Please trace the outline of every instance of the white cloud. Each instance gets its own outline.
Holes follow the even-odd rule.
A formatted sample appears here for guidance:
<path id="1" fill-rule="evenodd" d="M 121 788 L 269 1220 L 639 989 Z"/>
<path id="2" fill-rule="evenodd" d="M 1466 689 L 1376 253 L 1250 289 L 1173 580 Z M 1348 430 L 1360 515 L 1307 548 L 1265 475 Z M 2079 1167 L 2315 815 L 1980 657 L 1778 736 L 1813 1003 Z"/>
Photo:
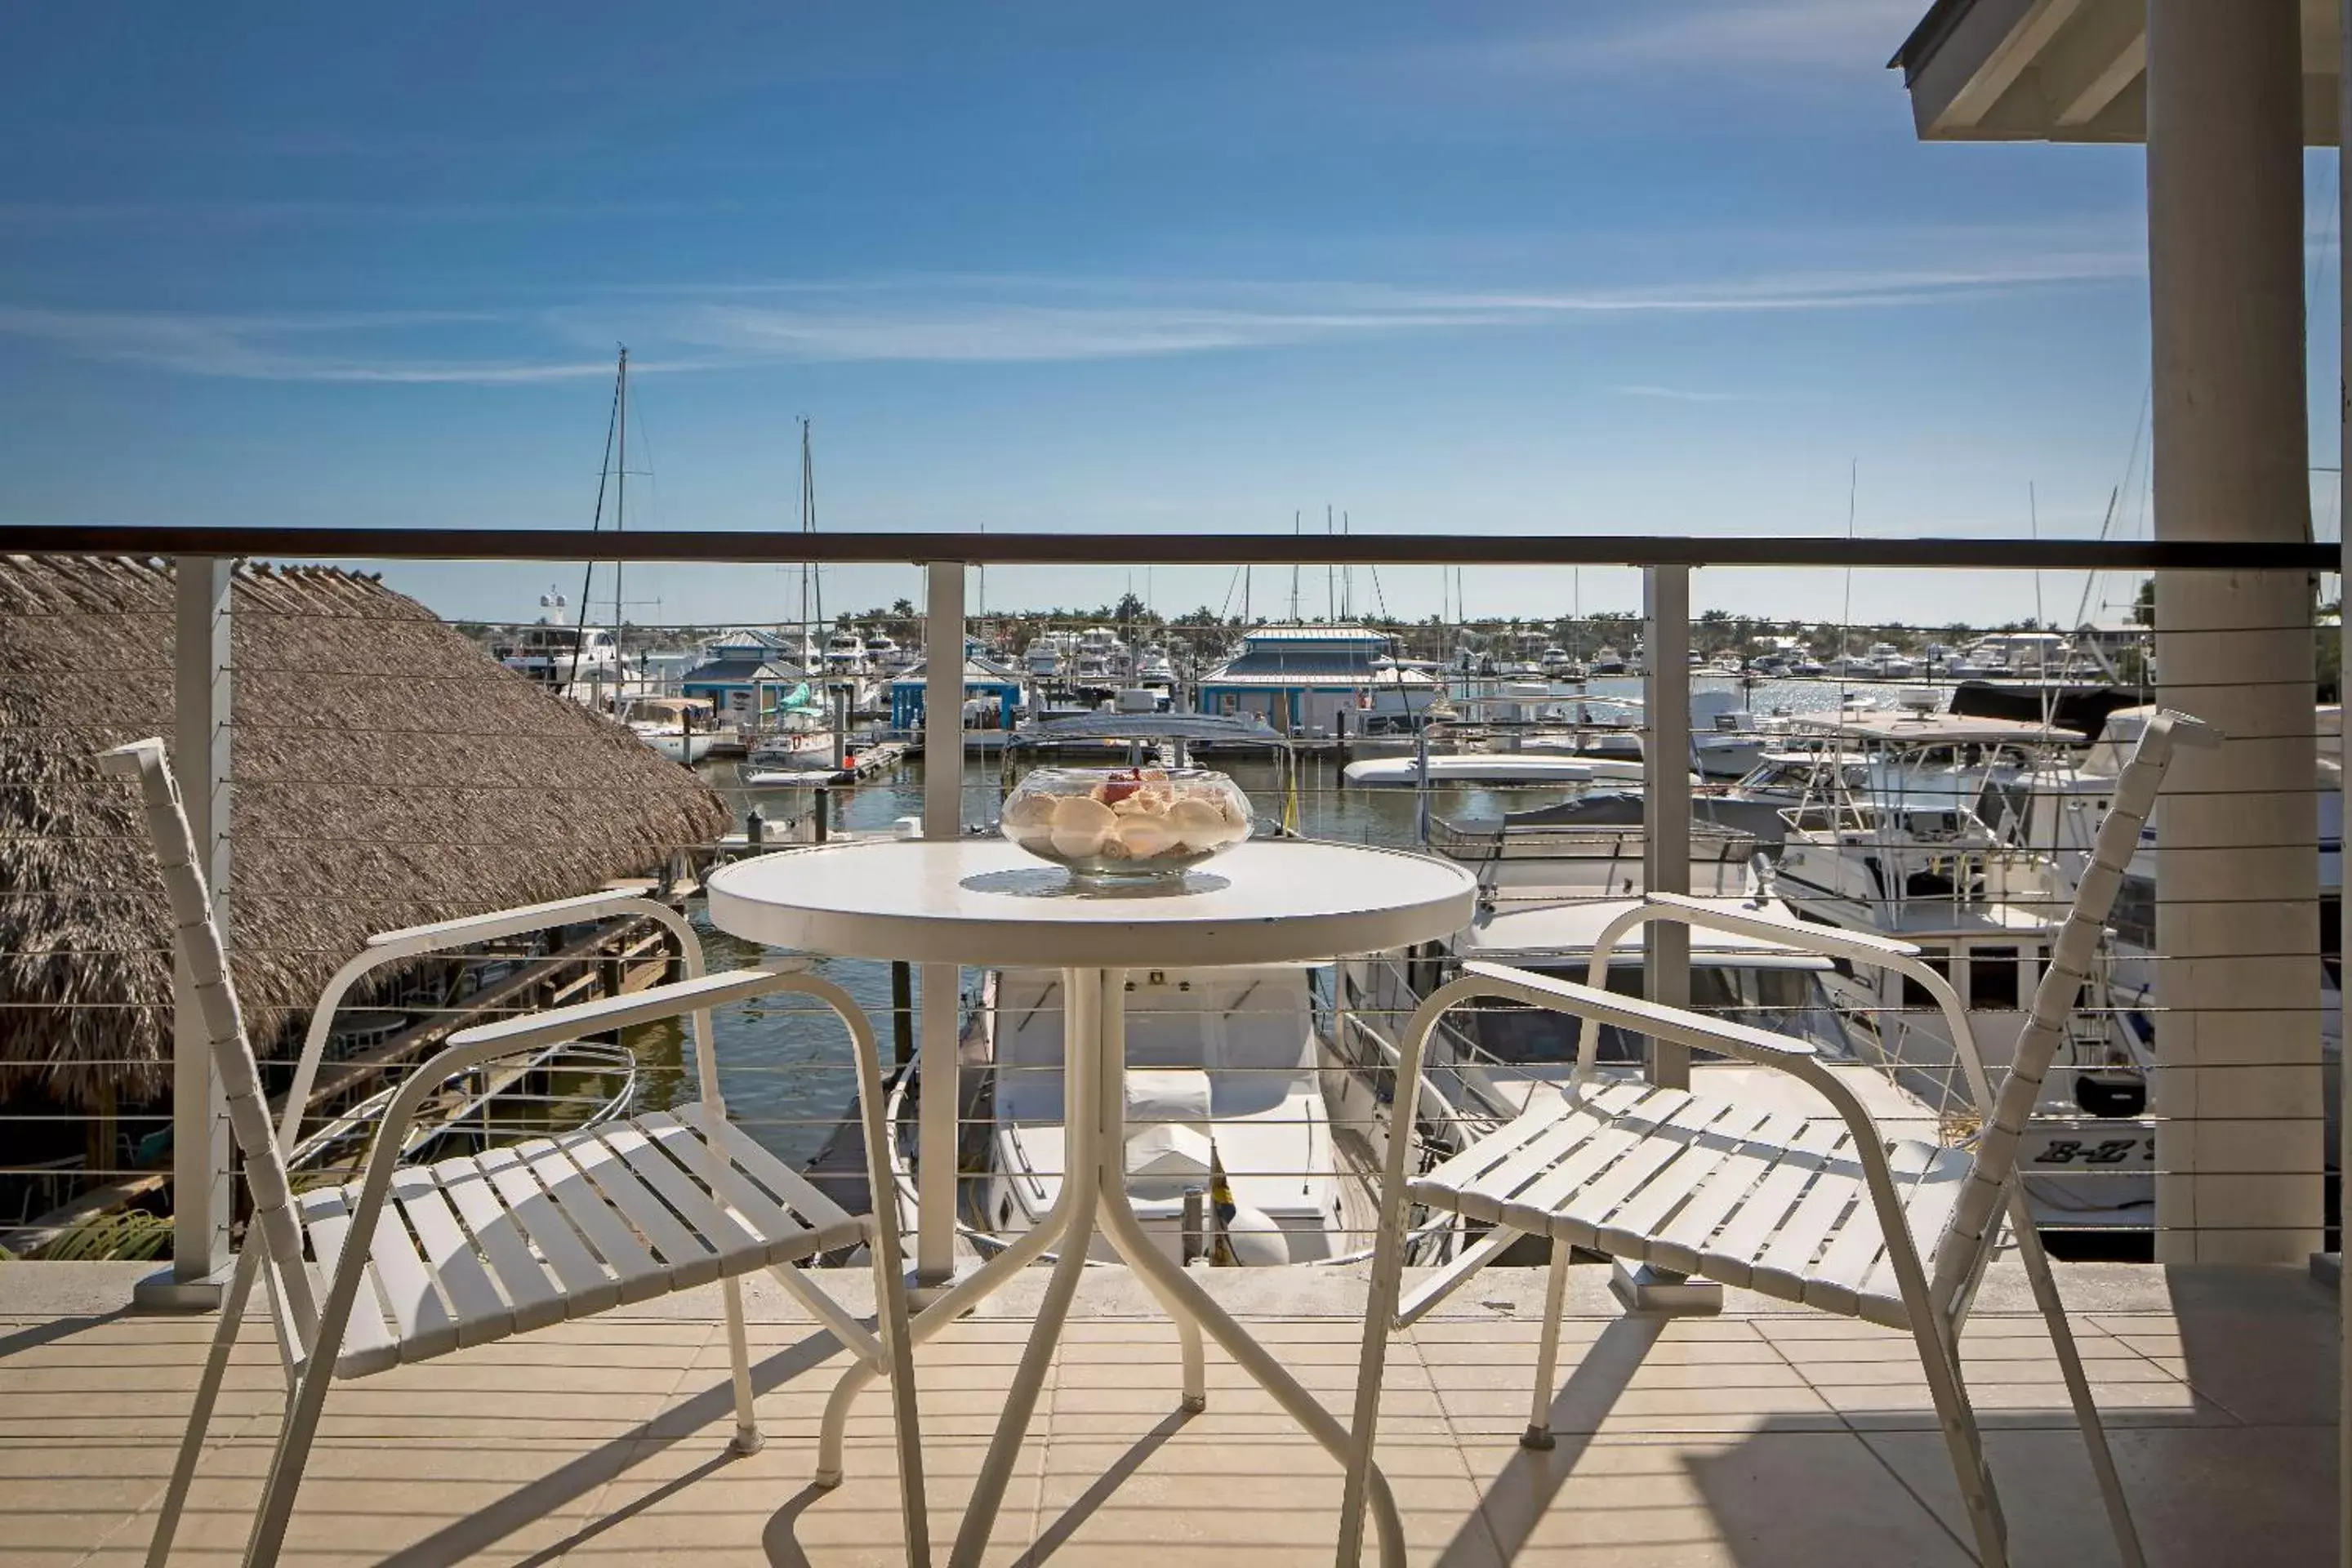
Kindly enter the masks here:
<path id="1" fill-rule="evenodd" d="M 1701 404 L 1742 403 L 1761 401 L 1760 394 L 1733 391 L 1685 389 L 1649 384 L 1613 384 L 1605 390 L 1617 395 L 1657 400 Z"/>
<path id="2" fill-rule="evenodd" d="M 46 342 L 78 355 L 187 374 L 309 382 L 514 384 L 604 376 L 611 364 L 605 345 L 623 339 L 644 371 L 667 374 L 783 363 L 909 362 L 992 363 L 1092 361 L 1270 349 L 1390 337 L 1564 326 L 1579 321 L 1666 314 L 1730 314 L 1931 308 L 2019 291 L 2106 283 L 2137 277 L 2141 259 L 2132 250 L 2059 252 L 2029 242 L 2015 248 L 2021 260 L 1830 271 L 1801 271 L 1572 289 L 1423 288 L 1350 282 L 941 277 L 638 289 L 528 311 L 394 311 L 253 315 L 71 310 L 0 306 L 0 335 Z"/>

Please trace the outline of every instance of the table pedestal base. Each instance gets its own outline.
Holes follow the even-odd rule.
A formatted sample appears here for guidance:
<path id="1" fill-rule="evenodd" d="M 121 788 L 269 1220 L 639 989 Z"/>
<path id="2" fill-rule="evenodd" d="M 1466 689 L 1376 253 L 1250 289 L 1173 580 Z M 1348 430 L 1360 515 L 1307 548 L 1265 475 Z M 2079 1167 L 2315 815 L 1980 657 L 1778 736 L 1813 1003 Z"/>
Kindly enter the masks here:
<path id="1" fill-rule="evenodd" d="M 1181 1407 L 1193 1413 L 1206 1408 L 1203 1330 L 1343 1467 L 1350 1457 L 1349 1430 L 1146 1235 L 1126 1195 L 1125 970 L 1065 969 L 1065 1175 L 1055 1203 L 1040 1223 L 970 1276 L 945 1289 L 913 1321 L 911 1332 L 918 1345 L 984 1299 L 1058 1240 L 1054 1271 L 982 1468 L 950 1561 L 950 1568 L 978 1568 L 1097 1227 L 1150 1291 L 1177 1328 L 1183 1350 Z M 820 1445 L 819 1480 L 830 1485 L 840 1477 L 842 1433 L 850 1402 L 877 1369 L 861 1361 L 845 1373 L 828 1403 Z M 1382 1568 L 1400 1568 L 1403 1562 L 1402 1526 L 1389 1485 L 1375 1466 L 1368 1484 Z"/>

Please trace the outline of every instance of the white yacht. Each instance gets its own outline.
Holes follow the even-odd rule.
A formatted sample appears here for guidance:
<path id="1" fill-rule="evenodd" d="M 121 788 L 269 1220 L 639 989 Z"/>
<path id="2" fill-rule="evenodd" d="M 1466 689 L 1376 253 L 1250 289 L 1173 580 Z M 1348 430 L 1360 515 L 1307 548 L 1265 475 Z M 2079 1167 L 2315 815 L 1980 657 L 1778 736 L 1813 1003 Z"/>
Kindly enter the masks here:
<path id="1" fill-rule="evenodd" d="M 1145 647 L 1136 657 L 1132 679 L 1137 686 L 1173 689 L 1178 676 L 1166 650 L 1157 645 Z"/>
<path id="2" fill-rule="evenodd" d="M 1027 674 L 1034 679 L 1049 680 L 1056 679 L 1065 673 L 1071 640 L 1066 634 L 1045 633 L 1034 637 L 1024 653 L 1023 663 Z"/>
<path id="3" fill-rule="evenodd" d="M 1838 729 L 1839 737 L 1864 755 L 1861 766 L 1818 767 L 1806 800 L 1790 811 L 1778 873 L 1780 892 L 1802 918 L 1914 942 L 1959 994 L 1988 1071 L 2007 1066 L 2062 920 L 2065 899 L 2050 897 L 2052 857 L 2005 842 L 1977 813 L 1979 801 L 2000 799 L 2037 764 L 2032 727 L 1937 715 Z M 2078 1013 L 2026 1135 L 2027 1187 L 2043 1224 L 2111 1230 L 2146 1226 L 2152 1216 L 2155 1124 L 2146 1116 L 2147 1052 L 2106 1008 Z M 1869 1024 L 1877 1056 L 1918 1094 L 1939 1104 L 1959 1104 L 1958 1056 L 1941 1016 L 1916 984 L 1884 972 L 1841 974 L 1832 987 L 1843 1005 Z M 1916 747 L 1900 742 L 1905 723 L 1928 732 Z"/>
<path id="4" fill-rule="evenodd" d="M 828 674 L 847 677 L 861 676 L 868 672 L 866 639 L 854 630 L 845 627 L 835 632 L 828 637 L 824 653 L 824 664 Z"/>
<path id="5" fill-rule="evenodd" d="M 1384 1113 L 1380 1076 L 1413 1007 L 1471 960 L 1501 962 L 1583 983 L 1603 929 L 1639 903 L 1644 840 L 1640 827 L 1626 829 L 1521 828 L 1440 837 L 1434 847 L 1475 868 L 1483 889 L 1476 917 L 1465 931 L 1401 956 L 1347 961 L 1341 965 L 1338 1012 L 1350 1096 L 1336 1106 L 1343 1121 L 1378 1126 Z M 1832 961 L 1784 946 L 1691 928 L 1691 1005 L 1808 1039 L 1889 1131 L 1934 1141 L 1937 1110 L 1874 1061 L 1868 1044 L 1837 1006 L 1827 986 L 1838 977 Z M 1432 1037 L 1425 1063 L 1422 1137 L 1442 1152 L 1523 1112 L 1536 1097 L 1562 1091 L 1574 1068 L 1581 1024 L 1558 1014 L 1489 1001 L 1454 1013 Z M 1695 826 L 1690 876 L 1695 895 L 1787 918 L 1791 912 L 1752 878 L 1752 839 Z M 1826 1105 L 1792 1078 L 1741 1063 L 1702 1060 L 1692 1067 L 1693 1087 L 1786 1114 L 1835 1122 Z M 1637 924 L 1613 944 L 1604 984 L 1623 995 L 1643 994 L 1644 929 Z M 1595 1030 L 1595 1060 L 1603 1076 L 1626 1076 L 1642 1058 L 1643 1041 L 1604 1026 Z"/>
<path id="6" fill-rule="evenodd" d="M 494 656 L 506 668 L 587 703 L 613 699 L 628 685 L 629 672 L 614 631 L 608 627 L 542 621 L 520 628 L 493 649 Z"/>
<path id="7" fill-rule="evenodd" d="M 1370 1162 L 1344 1157 L 1325 1098 L 1326 1069 L 1307 966 L 1268 965 L 1198 970 L 1137 970 L 1128 982 L 1126 1037 L 1129 1193 L 1145 1230 L 1172 1258 L 1183 1259 L 1186 1190 L 1196 1190 L 1204 1231 L 1196 1245 L 1213 1259 L 1247 1265 L 1328 1262 L 1369 1246 Z M 1065 1166 L 1061 975 L 1055 971 L 1009 970 L 988 974 L 968 1040 L 993 1068 L 987 1175 L 975 1198 L 979 1233 L 1002 1242 L 1035 1226 L 1055 1201 Z M 1106 1238 L 1096 1237 L 1092 1257 L 1116 1262 Z"/>

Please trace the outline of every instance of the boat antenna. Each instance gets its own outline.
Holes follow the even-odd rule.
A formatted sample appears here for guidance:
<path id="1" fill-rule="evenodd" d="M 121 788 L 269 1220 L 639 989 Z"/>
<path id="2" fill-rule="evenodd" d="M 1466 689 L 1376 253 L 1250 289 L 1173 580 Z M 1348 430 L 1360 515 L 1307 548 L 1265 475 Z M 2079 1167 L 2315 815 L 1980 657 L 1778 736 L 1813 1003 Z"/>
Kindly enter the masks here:
<path id="1" fill-rule="evenodd" d="M 620 413 L 623 384 L 616 374 L 613 405 L 608 416 L 607 438 L 600 468 L 596 498 L 592 517 L 592 533 L 599 531 L 607 483 L 611 478 L 615 432 Z M 558 686 L 559 694 L 567 696 L 578 672 L 580 644 L 583 641 L 594 563 L 592 560 L 585 564 L 580 600 L 580 612 L 575 629 L 575 641 L 569 672 Z"/>

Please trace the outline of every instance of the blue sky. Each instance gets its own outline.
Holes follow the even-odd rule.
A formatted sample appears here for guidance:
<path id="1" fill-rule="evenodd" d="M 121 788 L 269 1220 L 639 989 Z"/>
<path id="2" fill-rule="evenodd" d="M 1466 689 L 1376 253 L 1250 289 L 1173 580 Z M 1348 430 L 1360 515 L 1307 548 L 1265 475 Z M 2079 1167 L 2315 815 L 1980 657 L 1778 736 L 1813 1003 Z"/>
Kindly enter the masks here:
<path id="1" fill-rule="evenodd" d="M 1142 532 L 1289 528 L 1293 509 L 1345 508 L 1358 530 L 1843 533 L 1853 464 L 1861 532 L 2022 534 L 2031 488 L 2044 533 L 2095 533 L 2113 488 L 2130 481 L 2124 532 L 2143 527 L 2131 458 L 2147 377 L 2142 154 L 2136 149 L 1919 145 L 1890 57 L 1925 0 L 1680 0 L 1672 5 L 789 6 L 28 7 L 12 15 L 13 90 L 0 103 L 1 520 L 580 527 L 593 504 L 616 342 L 634 361 L 632 527 L 793 527 L 797 415 L 814 420 L 824 526 Z M 716 619 L 782 615 L 782 574 L 647 568 L 630 574 L 633 616 Z M 1854 613 L 1933 619 L 2031 613 L 2030 580 L 1867 577 L 1853 585 Z M 393 566 L 390 579 L 451 616 L 521 616 L 555 572 L 539 566 Z M 2311 163 L 2315 386 L 2335 385 L 2333 156 Z M 1699 603 L 1835 615 L 1842 575 L 1702 574 Z M 1558 613 L 1570 596 L 1566 574 L 1471 573 L 1473 613 Z M 991 602 L 1100 601 L 1126 585 L 1125 573 L 992 572 Z M 864 604 L 916 592 L 909 570 L 835 573 L 827 598 Z M 1226 572 L 1155 573 L 1160 608 L 1223 599 Z M 1389 573 L 1381 594 L 1399 611 L 1436 609 L 1436 574 Z M 1632 574 L 1588 573 L 1585 607 L 1632 607 Z M 2315 398 L 2315 464 L 2334 464 L 2333 392 Z M 2077 578 L 2042 584 L 2048 614 L 2072 614 Z"/>

